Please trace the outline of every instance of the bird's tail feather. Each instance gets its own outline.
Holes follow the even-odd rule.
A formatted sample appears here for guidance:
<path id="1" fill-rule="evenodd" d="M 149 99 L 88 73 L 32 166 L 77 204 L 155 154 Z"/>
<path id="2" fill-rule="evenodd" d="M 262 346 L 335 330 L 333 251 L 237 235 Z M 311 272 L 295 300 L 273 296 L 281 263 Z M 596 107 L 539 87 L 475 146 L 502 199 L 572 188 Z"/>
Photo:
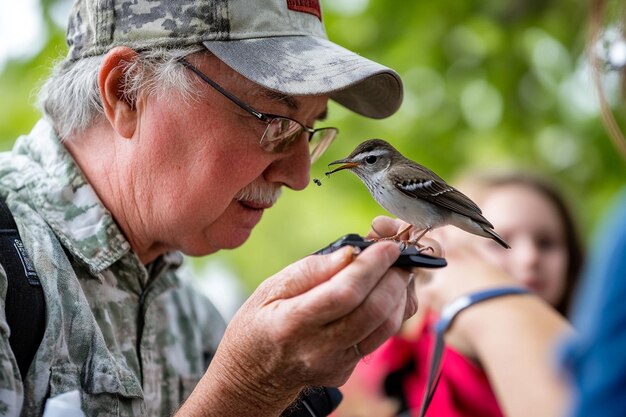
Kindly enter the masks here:
<path id="1" fill-rule="evenodd" d="M 507 249 L 511 248 L 509 244 L 505 241 L 492 229 L 486 226 L 482 226 L 483 231 L 485 231 L 489 236 L 491 238 L 503 247 Z"/>

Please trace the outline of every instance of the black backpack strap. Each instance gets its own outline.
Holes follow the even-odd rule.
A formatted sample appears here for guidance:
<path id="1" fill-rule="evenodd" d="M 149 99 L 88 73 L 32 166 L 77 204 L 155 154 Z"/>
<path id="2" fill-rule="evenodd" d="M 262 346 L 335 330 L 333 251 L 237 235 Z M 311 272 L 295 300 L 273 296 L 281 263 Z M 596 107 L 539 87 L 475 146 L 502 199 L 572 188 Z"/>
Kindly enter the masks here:
<path id="1" fill-rule="evenodd" d="M 32 263 L 26 252 L 19 234 L 15 221 L 4 200 L 0 199 L 0 263 L 3 267 L 7 276 L 7 290 L 5 302 L 5 314 L 10 330 L 9 342 L 16 359 L 22 378 L 24 379 L 43 337 L 45 326 L 45 301 L 42 287 Z"/>

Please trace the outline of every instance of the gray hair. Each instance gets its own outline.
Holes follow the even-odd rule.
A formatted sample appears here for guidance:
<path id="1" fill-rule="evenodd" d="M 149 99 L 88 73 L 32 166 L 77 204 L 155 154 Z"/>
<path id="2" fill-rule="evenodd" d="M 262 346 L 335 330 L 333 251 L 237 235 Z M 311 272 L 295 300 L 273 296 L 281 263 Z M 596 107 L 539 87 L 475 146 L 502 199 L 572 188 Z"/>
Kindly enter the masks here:
<path id="1" fill-rule="evenodd" d="M 39 107 L 44 116 L 53 126 L 60 138 L 64 139 L 89 127 L 104 114 L 98 83 L 98 75 L 103 55 L 73 61 L 65 59 L 56 64 L 51 75 L 41 87 L 38 97 Z M 135 59 L 124 63 L 125 67 L 122 94 L 130 103 L 134 103 L 139 94 L 158 95 L 174 88 L 187 99 L 197 97 L 185 68 L 178 62 L 179 58 L 201 51 L 208 51 L 201 45 L 180 49 L 153 49 L 139 52 Z"/>

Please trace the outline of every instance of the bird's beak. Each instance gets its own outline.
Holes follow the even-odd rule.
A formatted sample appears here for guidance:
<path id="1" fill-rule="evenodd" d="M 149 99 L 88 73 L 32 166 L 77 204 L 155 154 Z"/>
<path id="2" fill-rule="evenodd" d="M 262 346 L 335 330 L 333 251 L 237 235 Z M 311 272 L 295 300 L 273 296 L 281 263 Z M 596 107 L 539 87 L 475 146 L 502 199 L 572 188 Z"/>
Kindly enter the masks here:
<path id="1" fill-rule="evenodd" d="M 343 160 L 338 160 L 330 163 L 327 165 L 331 165 L 344 164 L 330 171 L 325 173 L 326 177 L 332 174 L 341 170 L 353 168 L 359 166 L 359 163 L 351 161 L 347 159 L 341 159 Z"/>

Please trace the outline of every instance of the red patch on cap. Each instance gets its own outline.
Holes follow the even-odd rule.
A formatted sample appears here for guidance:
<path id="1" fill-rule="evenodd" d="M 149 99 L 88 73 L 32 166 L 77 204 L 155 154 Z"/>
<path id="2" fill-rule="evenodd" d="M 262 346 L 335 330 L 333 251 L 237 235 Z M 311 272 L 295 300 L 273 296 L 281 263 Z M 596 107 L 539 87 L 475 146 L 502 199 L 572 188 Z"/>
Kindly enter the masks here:
<path id="1" fill-rule="evenodd" d="M 311 14 L 317 17 L 321 22 L 322 18 L 321 11 L 320 7 L 319 0 L 286 0 L 287 2 L 288 9 L 300 12 Z"/>

